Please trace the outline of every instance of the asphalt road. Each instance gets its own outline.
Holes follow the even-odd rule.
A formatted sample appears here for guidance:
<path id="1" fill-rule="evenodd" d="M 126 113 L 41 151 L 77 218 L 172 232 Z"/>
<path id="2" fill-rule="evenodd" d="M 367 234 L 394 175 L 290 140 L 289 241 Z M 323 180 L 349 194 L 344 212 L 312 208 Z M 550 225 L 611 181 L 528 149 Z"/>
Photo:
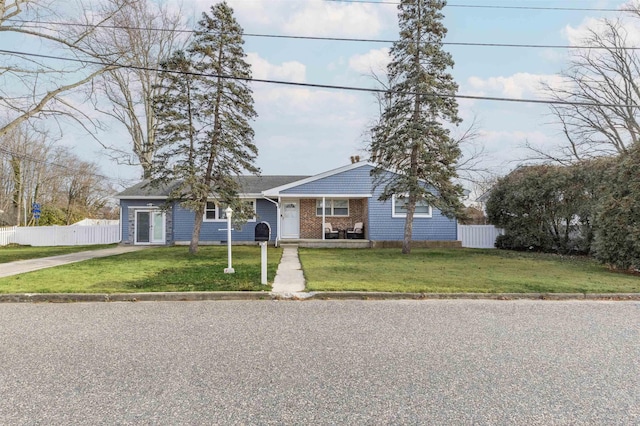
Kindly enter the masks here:
<path id="1" fill-rule="evenodd" d="M 293 301 L 169 302 L 46 304 L 0 304 L 0 424 L 432 424 L 640 424 L 640 302 L 463 301 Z"/>

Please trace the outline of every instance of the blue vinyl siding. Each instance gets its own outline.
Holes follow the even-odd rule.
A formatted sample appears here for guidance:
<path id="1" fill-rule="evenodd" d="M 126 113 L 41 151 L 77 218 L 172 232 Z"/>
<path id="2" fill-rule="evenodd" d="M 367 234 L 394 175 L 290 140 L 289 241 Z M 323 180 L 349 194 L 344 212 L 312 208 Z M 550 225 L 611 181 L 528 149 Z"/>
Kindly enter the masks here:
<path id="1" fill-rule="evenodd" d="M 369 211 L 368 209 L 370 227 L 369 228 L 369 239 L 376 241 L 396 241 L 403 240 L 405 222 L 405 218 L 392 218 L 392 205 L 391 200 L 384 202 L 378 201 L 379 191 L 376 191 L 376 195 L 369 200 Z M 438 209 L 432 208 L 432 218 L 415 217 L 413 221 L 413 226 L 412 239 L 417 241 L 424 240 L 431 240 L 448 241 L 457 239 L 457 222 L 442 215 Z"/>
<path id="2" fill-rule="evenodd" d="M 256 206 L 257 218 L 255 222 L 247 222 L 239 229 L 232 231 L 232 241 L 254 241 L 255 225 L 262 221 L 268 222 L 271 228 L 271 241 L 275 241 L 277 234 L 277 225 L 276 221 L 277 213 L 276 205 L 264 199 L 256 199 Z M 176 204 L 174 208 L 174 241 L 190 241 L 194 224 L 195 215 L 193 211 L 184 208 Z M 226 221 L 218 221 L 210 222 L 204 221 L 201 228 L 200 237 L 200 242 L 227 241 Z"/>
<path id="3" fill-rule="evenodd" d="M 337 195 L 342 194 L 372 194 L 370 171 L 372 167 L 366 164 L 361 167 L 356 168 L 321 179 L 291 188 L 281 192 L 282 195 L 311 194 L 333 194 Z"/>
<path id="4" fill-rule="evenodd" d="M 373 191 L 373 197 L 369 199 L 368 210 L 369 223 L 371 224 L 369 228 L 369 239 L 380 241 L 396 241 L 403 240 L 404 236 L 404 228 L 406 219 L 403 217 L 392 218 L 392 200 L 382 201 L 378 200 L 384 188 L 383 184 Z M 422 217 L 414 217 L 413 222 L 412 235 L 412 239 L 418 241 L 424 240 L 453 241 L 457 240 L 457 220 L 445 217 L 437 208 L 432 208 L 432 217 L 428 218 Z"/>
<path id="5" fill-rule="evenodd" d="M 367 226 L 369 239 L 379 241 L 394 241 L 403 240 L 404 232 L 405 218 L 392 218 L 392 201 L 380 202 L 378 198 L 382 192 L 384 185 L 373 189 L 373 180 L 370 174 L 373 167 L 368 164 L 363 164 L 363 166 L 330 176 L 282 191 L 282 195 L 311 194 L 337 195 L 344 194 L 373 194 L 368 200 L 368 222 Z M 431 218 L 415 217 L 413 223 L 413 240 L 457 240 L 457 222 L 442 215 L 440 211 L 433 208 Z"/>

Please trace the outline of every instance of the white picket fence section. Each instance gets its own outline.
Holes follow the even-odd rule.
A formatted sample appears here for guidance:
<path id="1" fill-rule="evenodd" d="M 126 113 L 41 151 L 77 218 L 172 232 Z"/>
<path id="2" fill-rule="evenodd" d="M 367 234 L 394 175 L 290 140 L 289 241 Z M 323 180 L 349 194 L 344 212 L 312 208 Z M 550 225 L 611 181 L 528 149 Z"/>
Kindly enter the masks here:
<path id="1" fill-rule="evenodd" d="M 504 234 L 504 230 L 491 225 L 458 225 L 458 240 L 462 241 L 462 246 L 468 248 L 495 248 L 495 242 L 497 237 Z"/>
<path id="2" fill-rule="evenodd" d="M 106 244 L 118 243 L 121 238 L 119 225 L 110 225 L 106 226 L 52 226 L 30 227 L 20 227 L 4 228 L 0 229 L 0 245 L 6 245 L 12 243 L 16 243 L 21 245 L 40 246 L 66 246 L 83 245 Z"/>
<path id="3" fill-rule="evenodd" d="M 17 242 L 16 241 L 16 232 L 17 226 L 12 226 L 14 227 L 1 227 L 0 230 L 0 246 L 3 246 Z"/>

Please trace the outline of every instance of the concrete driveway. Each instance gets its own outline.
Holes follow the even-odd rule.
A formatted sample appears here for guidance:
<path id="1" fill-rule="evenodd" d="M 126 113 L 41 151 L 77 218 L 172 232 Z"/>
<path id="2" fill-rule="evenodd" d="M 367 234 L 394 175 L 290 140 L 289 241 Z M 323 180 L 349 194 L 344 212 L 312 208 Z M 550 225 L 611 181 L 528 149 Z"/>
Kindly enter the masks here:
<path id="1" fill-rule="evenodd" d="M 113 248 L 80 252 L 63 255 L 5 263 L 0 264 L 0 278 L 52 267 L 78 262 L 94 258 L 105 257 L 140 250 L 147 247 L 141 246 L 119 246 Z"/>

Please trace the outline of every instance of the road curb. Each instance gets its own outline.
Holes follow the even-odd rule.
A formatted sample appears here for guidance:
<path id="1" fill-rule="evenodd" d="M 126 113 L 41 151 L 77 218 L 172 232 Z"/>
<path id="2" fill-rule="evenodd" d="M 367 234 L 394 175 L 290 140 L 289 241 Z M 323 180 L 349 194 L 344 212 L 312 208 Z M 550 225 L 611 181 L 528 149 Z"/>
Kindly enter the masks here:
<path id="1" fill-rule="evenodd" d="M 94 293 L 90 294 L 82 293 L 33 293 L 11 294 L 0 294 L 0 303 L 61 303 L 84 302 L 114 302 L 179 301 L 252 300 L 266 300 L 272 298 L 269 292 L 155 292 L 153 293 L 116 293 L 112 294 L 100 293 Z"/>
<path id="2" fill-rule="evenodd" d="M 348 300 L 400 300 L 404 299 L 421 300 L 444 300 L 448 299 L 477 300 L 547 300 L 552 301 L 575 300 L 636 300 L 640 301 L 640 293 L 585 294 L 581 293 L 397 293 L 375 292 L 317 292 L 309 299 L 318 299 L 327 300 L 331 299 Z"/>
<path id="3" fill-rule="evenodd" d="M 527 300 L 566 301 L 572 300 L 585 301 L 640 301 L 640 293 L 583 294 L 579 293 L 401 293 L 379 292 L 329 292 L 278 293 L 268 292 L 164 292 L 142 293 L 118 293 L 114 294 L 98 293 L 36 293 L 0 294 L 0 303 L 62 303 L 85 302 L 111 302 L 212 301 L 219 301 L 282 300 L 306 301 L 315 300 L 493 300 L 498 301 Z"/>

